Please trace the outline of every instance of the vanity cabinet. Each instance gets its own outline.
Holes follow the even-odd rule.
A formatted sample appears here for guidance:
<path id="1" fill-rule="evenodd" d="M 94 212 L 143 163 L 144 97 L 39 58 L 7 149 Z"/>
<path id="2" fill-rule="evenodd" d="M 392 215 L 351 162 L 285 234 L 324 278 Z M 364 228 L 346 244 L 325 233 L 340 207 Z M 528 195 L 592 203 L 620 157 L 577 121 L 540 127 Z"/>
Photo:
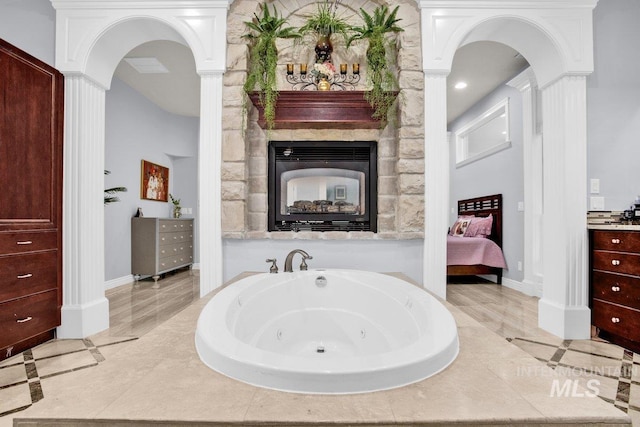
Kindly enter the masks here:
<path id="1" fill-rule="evenodd" d="M 599 335 L 605 339 L 637 352 L 640 350 L 640 231 L 620 230 L 590 230 L 590 265 L 590 290 L 592 317 L 592 324 L 599 329 Z"/>
<path id="2" fill-rule="evenodd" d="M 158 280 L 161 274 L 183 267 L 192 266 L 193 262 L 193 219 L 174 219 L 134 217 L 131 222 L 131 235 L 132 273 L 137 280 L 142 276 L 152 276 L 155 282 L 154 287 L 158 288 Z"/>
<path id="3" fill-rule="evenodd" d="M 0 361 L 55 337 L 55 328 L 61 324 L 62 286 L 62 182 L 64 79 L 61 73 L 12 45 L 0 39 L 0 140 L 0 181 L 2 185 L 2 201 L 0 205 Z"/>

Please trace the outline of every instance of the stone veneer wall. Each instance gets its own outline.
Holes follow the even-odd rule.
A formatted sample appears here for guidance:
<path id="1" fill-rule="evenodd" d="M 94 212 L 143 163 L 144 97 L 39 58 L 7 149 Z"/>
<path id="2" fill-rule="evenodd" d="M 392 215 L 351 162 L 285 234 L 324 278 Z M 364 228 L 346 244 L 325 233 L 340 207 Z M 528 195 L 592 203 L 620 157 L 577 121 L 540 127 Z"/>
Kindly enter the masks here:
<path id="1" fill-rule="evenodd" d="M 405 31 L 397 36 L 399 49 L 397 60 L 400 89 L 397 120 L 382 129 L 337 130 L 274 130 L 268 133 L 257 125 L 257 111 L 244 95 L 242 86 L 246 77 L 248 49 L 246 40 L 240 37 L 247 32 L 244 23 L 260 11 L 260 2 L 253 0 L 236 0 L 232 5 L 228 16 L 228 32 L 227 71 L 224 78 L 223 109 L 222 224 L 224 238 L 255 239 L 269 238 L 280 239 L 304 238 L 323 239 L 414 239 L 423 237 L 424 219 L 424 172 L 423 75 L 421 67 L 420 14 L 414 0 L 388 1 L 389 9 L 401 5 L 397 16 L 403 19 L 399 23 Z M 269 140 L 378 140 L 378 232 L 267 232 L 267 144 Z M 284 81 L 286 63 L 313 62 L 313 43 L 296 44 L 286 40 L 278 42 L 280 75 L 279 90 L 289 90 L 290 86 Z M 290 26 L 299 27 L 304 24 L 304 17 L 317 9 L 317 2 L 313 0 L 283 0 L 268 3 L 271 11 L 274 4 L 281 15 L 288 18 Z M 364 55 L 365 44 L 345 50 L 343 45 L 334 42 L 333 63 L 361 63 L 363 78 L 358 89 L 365 90 L 366 70 Z M 356 25 L 361 25 L 357 13 L 361 7 L 371 14 L 378 3 L 364 0 L 340 3 L 338 13 Z"/>

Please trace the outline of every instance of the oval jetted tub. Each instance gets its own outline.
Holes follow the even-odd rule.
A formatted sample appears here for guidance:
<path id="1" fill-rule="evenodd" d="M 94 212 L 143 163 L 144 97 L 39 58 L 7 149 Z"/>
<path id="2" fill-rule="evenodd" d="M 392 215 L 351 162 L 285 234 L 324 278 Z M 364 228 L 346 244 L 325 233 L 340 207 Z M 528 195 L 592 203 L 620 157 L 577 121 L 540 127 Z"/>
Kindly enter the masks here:
<path id="1" fill-rule="evenodd" d="M 225 375 L 256 386 L 291 392 L 333 394 L 362 393 L 398 387 L 425 379 L 446 368 L 457 357 L 459 345 L 455 319 L 443 304 L 427 292 L 403 280 L 378 273 L 350 270 L 311 270 L 291 273 L 270 274 L 266 273 L 247 277 L 225 288 L 213 297 L 200 313 L 195 338 L 197 351 L 202 361 L 211 368 Z"/>

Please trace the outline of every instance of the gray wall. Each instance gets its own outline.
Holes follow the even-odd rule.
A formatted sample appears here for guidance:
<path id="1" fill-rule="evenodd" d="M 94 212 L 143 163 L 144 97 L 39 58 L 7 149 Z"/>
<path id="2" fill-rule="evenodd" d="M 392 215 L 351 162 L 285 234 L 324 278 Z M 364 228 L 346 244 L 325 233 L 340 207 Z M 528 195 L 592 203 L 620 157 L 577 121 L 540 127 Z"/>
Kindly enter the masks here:
<path id="1" fill-rule="evenodd" d="M 523 272 L 517 269 L 518 260 L 523 262 L 524 252 L 524 213 L 517 210 L 518 203 L 524 200 L 522 144 L 523 137 L 522 122 L 522 96 L 518 90 L 506 85 L 502 85 L 465 112 L 448 127 L 451 133 L 450 144 L 450 198 L 451 208 L 450 225 L 455 221 L 457 214 L 457 200 L 501 193 L 503 197 L 503 250 L 507 263 L 508 270 L 504 272 L 504 277 L 519 281 L 523 279 Z M 510 133 L 512 144 L 509 148 L 456 169 L 455 132 L 504 99 L 509 97 L 510 111 Z"/>
<path id="2" fill-rule="evenodd" d="M 197 211 L 197 155 L 199 119 L 171 114 L 161 109 L 115 77 L 106 96 L 106 137 L 105 168 L 112 174 L 105 176 L 105 188 L 123 186 L 128 188 L 127 193 L 119 193 L 120 202 L 105 206 L 105 280 L 116 279 L 130 274 L 130 219 L 140 206 L 145 217 L 170 217 L 173 205 L 169 202 L 163 202 L 140 199 L 141 163 L 143 159 L 169 168 L 169 193 L 180 199 L 184 218 L 194 218 Z M 192 208 L 192 214 L 184 213 L 185 208 Z"/>
<path id="3" fill-rule="evenodd" d="M 1 38 L 51 66 L 55 66 L 55 11 L 49 0 L 0 0 L 0 38 Z"/>
<path id="4" fill-rule="evenodd" d="M 594 12 L 594 28 L 595 72 L 587 78 L 588 142 L 588 178 L 600 178 L 600 196 L 605 197 L 605 210 L 626 210 L 640 194 L 640 49 L 638 45 L 640 38 L 640 0 L 600 0 Z"/>

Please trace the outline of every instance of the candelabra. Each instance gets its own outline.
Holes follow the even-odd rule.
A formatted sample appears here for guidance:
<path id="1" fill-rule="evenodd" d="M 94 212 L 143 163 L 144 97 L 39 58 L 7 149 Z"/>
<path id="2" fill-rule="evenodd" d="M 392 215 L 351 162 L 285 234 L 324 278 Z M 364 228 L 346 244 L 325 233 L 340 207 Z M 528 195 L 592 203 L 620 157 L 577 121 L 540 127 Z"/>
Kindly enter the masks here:
<path id="1" fill-rule="evenodd" d="M 292 85 L 292 90 L 304 91 L 305 90 L 319 90 L 318 85 L 322 77 L 330 84 L 330 90 L 342 91 L 347 90 L 355 90 L 356 87 L 360 80 L 360 69 L 358 63 L 352 64 L 352 74 L 347 74 L 347 64 L 340 64 L 339 73 L 335 73 L 321 76 L 313 72 L 309 74 L 307 64 L 299 64 L 299 74 L 294 74 L 294 64 L 288 63 L 287 68 L 286 81 Z"/>

